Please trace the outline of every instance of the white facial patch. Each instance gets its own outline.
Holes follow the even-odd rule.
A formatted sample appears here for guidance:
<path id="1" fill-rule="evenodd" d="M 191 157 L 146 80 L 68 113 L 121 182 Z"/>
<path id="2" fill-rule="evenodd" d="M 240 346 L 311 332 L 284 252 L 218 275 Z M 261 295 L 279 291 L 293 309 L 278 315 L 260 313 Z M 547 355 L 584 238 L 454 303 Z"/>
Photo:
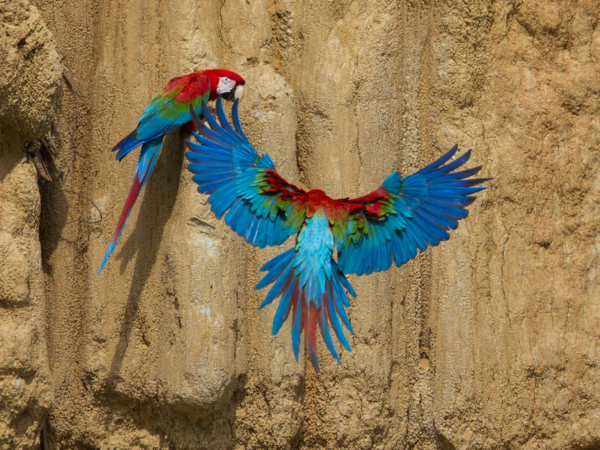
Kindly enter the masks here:
<path id="1" fill-rule="evenodd" d="M 221 77 L 219 81 L 219 83 L 216 90 L 218 95 L 224 94 L 229 92 L 235 87 L 236 83 L 235 81 L 227 77 Z"/>

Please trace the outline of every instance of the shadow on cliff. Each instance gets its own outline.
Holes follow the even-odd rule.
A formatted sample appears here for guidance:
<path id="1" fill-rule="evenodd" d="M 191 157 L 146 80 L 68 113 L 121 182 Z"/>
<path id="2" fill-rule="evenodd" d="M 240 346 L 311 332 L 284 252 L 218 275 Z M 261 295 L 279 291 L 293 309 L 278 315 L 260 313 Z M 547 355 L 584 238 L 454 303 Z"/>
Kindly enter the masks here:
<path id="1" fill-rule="evenodd" d="M 157 161 L 154 171 L 143 190 L 139 213 L 135 222 L 128 222 L 126 226 L 135 226 L 134 230 L 123 244 L 119 253 L 115 259 L 120 261 L 120 272 L 122 276 L 130 261 L 137 255 L 119 339 L 108 374 L 112 380 L 119 374 L 138 312 L 140 295 L 143 291 L 157 258 L 165 227 L 172 213 L 179 188 L 181 171 L 183 167 L 184 151 L 183 139 L 175 134 L 166 137 Z"/>
<path id="2" fill-rule="evenodd" d="M 6 142 L 2 141 L 2 129 L 0 129 L 0 148 L 2 152 L 2 164 L 0 167 L 0 183 L 2 183 L 8 174 L 12 172 L 16 166 L 25 162 L 24 154 L 22 148 L 24 147 L 22 143 Z"/>
<path id="3" fill-rule="evenodd" d="M 65 189 L 65 183 L 60 170 L 55 164 L 53 159 L 44 150 L 42 154 L 45 164 L 54 180 L 51 184 L 44 182 L 40 184 L 41 208 L 39 233 L 42 255 L 42 267 L 44 272 L 52 276 L 54 268 L 50 262 L 50 258 L 54 253 L 60 243 L 65 242 L 72 246 L 76 246 L 78 241 L 76 237 L 78 233 L 78 226 L 77 222 L 82 209 L 77 203 L 80 199 L 76 197 L 71 199 L 74 205 L 70 205 Z M 69 223 L 73 226 L 71 233 L 64 233 L 65 229 Z"/>
<path id="4" fill-rule="evenodd" d="M 437 442 L 437 449 L 440 450 L 456 450 L 457 447 L 436 427 L 435 430 Z"/>

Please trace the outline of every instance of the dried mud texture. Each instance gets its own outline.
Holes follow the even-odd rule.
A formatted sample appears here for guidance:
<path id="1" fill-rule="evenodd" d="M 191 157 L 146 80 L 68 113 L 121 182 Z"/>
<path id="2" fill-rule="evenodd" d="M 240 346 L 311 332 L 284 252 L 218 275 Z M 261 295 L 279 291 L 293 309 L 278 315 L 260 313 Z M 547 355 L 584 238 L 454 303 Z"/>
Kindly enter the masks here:
<path id="1" fill-rule="evenodd" d="M 40 197 L 37 185 L 37 176 L 32 164 L 24 164 L 19 144 L 3 142 L 0 137 L 0 209 L 0 448 L 34 448 L 39 442 L 40 430 L 49 408 L 52 397 L 46 352 L 44 326 L 44 294 L 40 246 L 38 236 Z"/>
<path id="2" fill-rule="evenodd" d="M 37 139 L 49 131 L 54 111 L 55 95 L 58 88 L 61 74 L 59 57 L 52 37 L 39 14 L 38 10 L 26 1 L 9 1 L 0 1 L 0 62 L 2 70 L 0 72 L 0 125 L 6 138 L 16 139 L 28 141 Z"/>
<path id="3" fill-rule="evenodd" d="M 49 130 L 54 112 L 53 107 L 61 75 L 58 56 L 53 38 L 43 22 L 36 8 L 25 2 L 0 2 L 0 449 L 35 448 L 39 445 L 40 434 L 52 400 L 52 392 L 46 348 L 45 329 L 45 298 L 43 281 L 41 248 L 39 239 L 40 199 L 36 171 L 32 163 L 25 163 L 23 156 L 24 141 L 38 139 Z"/>
<path id="4" fill-rule="evenodd" d="M 41 238 L 47 316 L 27 309 L 32 324 L 45 319 L 53 401 L 44 423 L 44 448 L 303 449 L 592 449 L 600 446 L 599 341 L 600 335 L 599 236 L 600 60 L 600 12 L 596 1 L 360 1 L 224 0 L 219 2 L 82 0 L 78 2 L 37 3 L 73 76 L 72 89 L 61 89 L 53 138 L 59 149 L 51 166 L 57 181 L 42 191 Z M 356 335 L 351 338 L 352 352 L 341 351 L 342 367 L 320 345 L 321 374 L 316 374 L 303 355 L 297 364 L 291 350 L 289 322 L 275 338 L 270 333 L 275 306 L 257 310 L 265 291 L 254 291 L 261 265 L 283 249 L 254 250 L 212 215 L 205 196 L 198 195 L 185 168 L 183 139 L 177 132 L 168 137 L 151 178 L 132 213 L 116 251 L 101 275 L 96 274 L 128 192 L 136 164 L 135 154 L 117 164 L 109 150 L 135 123 L 149 99 L 174 75 L 220 66 L 235 70 L 247 79 L 247 95 L 241 106 L 242 121 L 255 148 L 271 155 L 286 178 L 337 196 L 357 196 L 376 188 L 394 169 L 408 175 L 458 143 L 462 151 L 473 148 L 472 165 L 483 165 L 482 175 L 493 177 L 451 239 L 400 268 L 367 277 L 349 277 L 358 294 L 348 311 Z M 20 295 L 19 273 L 8 272 L 14 297 Z M 89 202 L 72 191 L 88 196 L 102 211 L 103 221 Z"/>

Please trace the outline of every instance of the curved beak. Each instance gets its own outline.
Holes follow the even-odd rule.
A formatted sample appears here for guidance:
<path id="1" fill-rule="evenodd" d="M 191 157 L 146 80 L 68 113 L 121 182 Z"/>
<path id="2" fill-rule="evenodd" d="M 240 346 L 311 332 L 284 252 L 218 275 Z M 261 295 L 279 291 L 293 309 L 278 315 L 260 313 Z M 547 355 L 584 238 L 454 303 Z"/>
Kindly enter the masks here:
<path id="1" fill-rule="evenodd" d="M 244 85 L 236 85 L 231 91 L 221 94 L 224 100 L 231 101 L 241 100 L 243 96 L 244 89 Z"/>
<path id="2" fill-rule="evenodd" d="M 244 87 L 243 85 L 239 85 L 234 88 L 234 100 L 238 100 L 241 101 L 243 97 L 244 91 Z"/>

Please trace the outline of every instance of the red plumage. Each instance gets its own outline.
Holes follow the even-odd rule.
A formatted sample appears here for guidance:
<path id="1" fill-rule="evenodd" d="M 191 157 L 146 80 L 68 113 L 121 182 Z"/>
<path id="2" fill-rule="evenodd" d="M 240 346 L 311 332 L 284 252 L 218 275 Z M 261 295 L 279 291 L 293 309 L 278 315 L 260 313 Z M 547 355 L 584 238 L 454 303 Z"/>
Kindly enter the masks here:
<path id="1" fill-rule="evenodd" d="M 144 184 L 152 171 L 154 163 L 162 144 L 163 135 L 180 127 L 190 130 L 195 130 L 193 122 L 184 120 L 190 118 L 189 108 L 195 100 L 197 102 L 209 92 L 209 100 L 215 100 L 220 93 L 224 95 L 229 94 L 229 100 L 242 98 L 245 80 L 234 72 L 222 69 L 213 69 L 189 74 L 171 79 L 165 88 L 158 93 L 146 107 L 136 129 L 124 138 L 112 149 L 117 152 L 117 160 L 120 160 L 137 147 L 142 146 L 138 171 L 143 165 L 148 163 L 149 155 L 145 155 L 145 148 L 153 141 L 152 149 L 154 153 L 150 158 L 152 162 L 144 173 L 137 174 L 118 222 L 117 227 L 100 267 L 101 271 L 109 256 L 113 252 L 129 214 Z M 175 98 L 169 98 L 167 94 L 176 92 Z"/>
<path id="2" fill-rule="evenodd" d="M 220 77 L 226 77 L 236 81 L 236 85 L 245 85 L 245 80 L 240 76 L 234 72 L 223 69 L 214 69 L 189 74 L 171 79 L 161 93 L 163 95 L 167 94 L 184 86 L 174 99 L 178 103 L 189 103 L 206 92 L 210 85 L 210 93 L 209 100 L 212 101 L 218 97 L 217 88 Z"/>
<path id="3" fill-rule="evenodd" d="M 268 186 L 264 191 L 270 193 L 276 193 L 280 195 L 285 199 L 290 199 L 298 209 L 304 209 L 307 205 L 306 217 L 311 217 L 320 207 L 324 209 L 331 223 L 362 211 L 367 214 L 372 215 L 379 215 L 383 210 L 383 205 L 381 202 L 388 199 L 390 195 L 386 188 L 380 187 L 374 191 L 364 196 L 352 199 L 345 198 L 339 199 L 333 199 L 327 195 L 324 191 L 316 189 L 307 192 L 300 188 L 286 181 L 274 170 L 266 170 L 265 173 Z"/>
<path id="4" fill-rule="evenodd" d="M 187 103 L 191 102 L 211 89 L 211 95 L 213 90 L 211 81 L 207 75 L 203 73 L 195 73 L 186 76 L 188 79 L 184 86 L 174 99 L 177 103 Z"/>
<path id="5" fill-rule="evenodd" d="M 316 334 L 317 324 L 317 319 L 321 313 L 321 306 L 317 309 L 314 302 L 308 302 L 309 304 L 307 309 L 307 301 L 302 301 L 302 309 L 304 321 L 304 329 L 306 350 L 313 365 L 317 371 L 319 370 L 317 354 Z"/>

